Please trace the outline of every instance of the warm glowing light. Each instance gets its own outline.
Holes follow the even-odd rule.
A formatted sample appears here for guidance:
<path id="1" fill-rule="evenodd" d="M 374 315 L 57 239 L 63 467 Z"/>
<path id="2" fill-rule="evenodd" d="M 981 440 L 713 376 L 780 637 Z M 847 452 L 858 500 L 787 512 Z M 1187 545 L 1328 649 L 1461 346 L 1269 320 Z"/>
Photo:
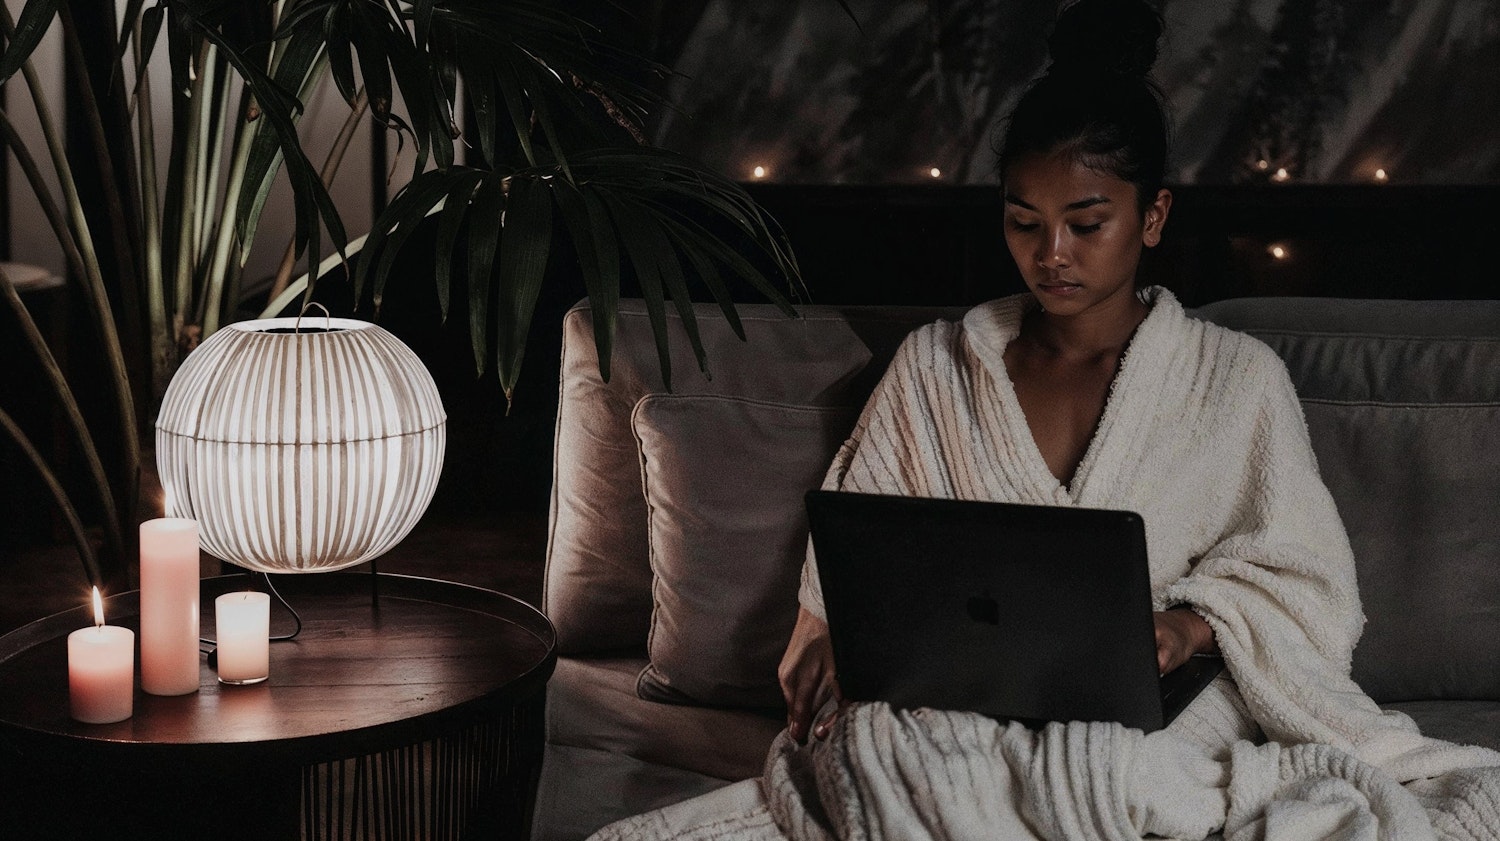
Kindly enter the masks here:
<path id="1" fill-rule="evenodd" d="M 1378 182 L 1384 183 L 1388 181 L 1388 173 L 1382 168 L 1378 168 L 1374 174 L 1374 179 Z"/>
<path id="2" fill-rule="evenodd" d="M 1275 173 L 1271 176 L 1272 180 L 1278 182 L 1283 182 L 1288 181 L 1291 177 L 1287 169 L 1283 167 L 1284 168 L 1278 168 Z"/>
<path id="3" fill-rule="evenodd" d="M 1271 246 L 1268 250 L 1269 254 L 1276 260 L 1285 260 L 1289 255 L 1289 251 L 1283 246 L 1279 244 Z"/>
<path id="4" fill-rule="evenodd" d="M 1257 163 L 1257 168 L 1261 171 L 1265 171 L 1269 169 L 1270 165 L 1269 161 L 1265 159 L 1260 159 Z"/>
<path id="5" fill-rule="evenodd" d="M 932 167 L 929 171 L 930 176 L 935 179 L 940 178 L 942 174 L 940 169 L 937 167 Z"/>
<path id="6" fill-rule="evenodd" d="M 754 168 L 753 173 L 754 177 L 759 179 L 767 176 L 767 168 L 759 165 Z"/>
<path id="7" fill-rule="evenodd" d="M 104 620 L 101 595 L 98 586 L 92 587 L 92 601 L 96 628 L 104 625 Z"/>

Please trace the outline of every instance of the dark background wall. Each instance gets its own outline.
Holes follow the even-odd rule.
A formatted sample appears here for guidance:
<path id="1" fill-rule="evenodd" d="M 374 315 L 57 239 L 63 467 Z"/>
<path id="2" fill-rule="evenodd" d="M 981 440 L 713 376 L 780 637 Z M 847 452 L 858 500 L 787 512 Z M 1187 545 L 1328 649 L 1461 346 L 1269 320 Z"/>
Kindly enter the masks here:
<path id="1" fill-rule="evenodd" d="M 1487 249 L 1500 235 L 1500 0 L 1233 0 L 1168 0 L 1163 5 L 1170 32 L 1157 70 L 1177 120 L 1176 202 L 1164 241 L 1142 269 L 1191 305 L 1247 294 L 1466 299 L 1495 297 L 1499 279 Z M 803 266 L 808 299 L 816 303 L 972 304 L 1022 288 L 1000 234 L 1001 207 L 988 160 L 996 127 L 1023 85 L 1041 69 L 1043 36 L 1057 9 L 1052 0 L 851 0 L 859 28 L 830 0 L 618 0 L 565 0 L 598 20 L 603 30 L 681 71 L 666 84 L 681 110 L 659 115 L 651 128 L 659 141 L 736 177 L 783 224 Z M 435 375 L 450 415 L 450 451 L 435 507 L 480 517 L 496 510 L 545 510 L 550 475 L 561 315 L 584 291 L 562 240 L 554 251 L 514 404 L 508 410 L 493 372 L 475 374 L 459 290 L 446 326 L 440 322 L 430 283 L 431 245 L 418 238 L 404 253 L 379 321 L 417 349 Z M 39 489 L 10 453 L 0 453 L 0 507 L 13 512 L 0 541 L 56 536 Z M 77 296 L 62 294 L 43 308 L 77 358 L 89 358 Z M 0 363 L 0 395 L 37 389 L 36 374 Z M 319 296 L 337 312 L 353 312 L 347 287 L 333 278 L 320 285 Z M 4 359 L 16 358 L 11 333 L 0 331 Z M 56 416 L 41 406 L 27 420 L 45 425 Z M 1388 169 L 1385 183 L 1372 180 L 1375 165 Z M 749 173 L 757 163 L 770 171 L 763 180 Z M 1284 166 L 1286 181 L 1269 178 Z"/>

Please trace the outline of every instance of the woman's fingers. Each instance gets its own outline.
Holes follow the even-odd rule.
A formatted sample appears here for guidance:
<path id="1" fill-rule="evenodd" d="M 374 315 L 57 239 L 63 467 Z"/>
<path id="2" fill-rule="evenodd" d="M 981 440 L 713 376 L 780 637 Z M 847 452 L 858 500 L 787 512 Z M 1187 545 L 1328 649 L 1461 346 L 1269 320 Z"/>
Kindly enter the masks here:
<path id="1" fill-rule="evenodd" d="M 799 742 L 805 740 L 818 710 L 834 695 L 833 680 L 832 653 L 828 640 L 826 623 L 802 608 L 785 654 L 778 669 L 778 675 L 788 709 L 788 729 L 791 736 Z"/>
<path id="2" fill-rule="evenodd" d="M 791 686 L 783 689 L 788 703 L 788 728 L 792 737 L 800 742 L 806 739 L 815 714 L 827 700 L 828 695 L 822 681 L 815 673 L 815 669 L 808 669 L 806 673 L 799 674 Z"/>

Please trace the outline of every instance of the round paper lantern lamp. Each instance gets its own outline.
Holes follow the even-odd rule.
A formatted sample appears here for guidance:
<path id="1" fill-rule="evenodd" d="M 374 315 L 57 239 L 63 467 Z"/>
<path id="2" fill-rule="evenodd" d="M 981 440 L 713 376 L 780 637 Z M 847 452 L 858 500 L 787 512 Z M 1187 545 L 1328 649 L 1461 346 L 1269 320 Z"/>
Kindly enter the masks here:
<path id="1" fill-rule="evenodd" d="M 263 319 L 234 323 L 219 330 L 188 356 L 166 390 L 156 426 L 157 463 L 166 498 L 166 516 L 197 519 L 202 547 L 214 556 L 252 570 L 266 572 L 321 572 L 352 566 L 380 556 L 410 532 L 430 502 L 440 474 L 445 448 L 445 413 L 433 379 L 414 352 L 383 328 L 360 320 L 302 318 Z"/>

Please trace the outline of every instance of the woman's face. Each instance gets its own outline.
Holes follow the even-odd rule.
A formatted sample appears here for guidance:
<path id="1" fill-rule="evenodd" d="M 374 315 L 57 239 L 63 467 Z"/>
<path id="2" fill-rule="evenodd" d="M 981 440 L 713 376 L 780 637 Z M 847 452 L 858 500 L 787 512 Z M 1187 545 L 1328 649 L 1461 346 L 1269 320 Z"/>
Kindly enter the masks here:
<path id="1" fill-rule="evenodd" d="M 1011 163 L 1005 177 L 1005 236 L 1008 247 L 1026 283 L 1049 315 L 1075 315 L 1129 302 L 1134 292 L 1135 276 L 1142 248 L 1158 244 L 1171 202 L 1171 193 L 1161 189 L 1143 215 L 1139 209 L 1136 187 L 1132 183 L 1088 167 L 1068 155 L 1055 153 L 1047 155 L 1024 155 Z"/>

